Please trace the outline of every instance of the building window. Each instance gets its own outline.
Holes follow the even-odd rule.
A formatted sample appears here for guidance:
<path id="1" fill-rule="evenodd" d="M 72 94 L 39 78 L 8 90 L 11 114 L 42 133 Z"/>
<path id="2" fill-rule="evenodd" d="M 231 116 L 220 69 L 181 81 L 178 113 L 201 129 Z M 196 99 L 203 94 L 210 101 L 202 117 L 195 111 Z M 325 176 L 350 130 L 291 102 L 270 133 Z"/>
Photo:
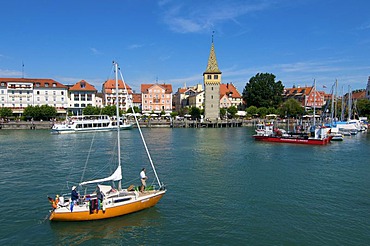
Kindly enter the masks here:
<path id="1" fill-rule="evenodd" d="M 61 91 L 61 95 L 64 95 L 64 91 Z"/>
<path id="2" fill-rule="evenodd" d="M 48 95 L 48 91 L 45 91 L 45 95 Z"/>
<path id="3" fill-rule="evenodd" d="M 86 99 L 86 94 L 81 94 L 81 101 L 85 101 Z"/>
<path id="4" fill-rule="evenodd" d="M 214 78 L 215 80 L 218 79 L 218 75 L 214 75 Z"/>
<path id="5" fill-rule="evenodd" d="M 40 83 L 36 83 L 36 87 L 40 87 Z"/>
<path id="6" fill-rule="evenodd" d="M 211 79 L 211 75 L 207 75 L 207 79 Z"/>
<path id="7" fill-rule="evenodd" d="M 55 87 L 56 87 L 56 83 L 53 83 L 52 86 Z"/>
<path id="8" fill-rule="evenodd" d="M 79 106 L 79 104 L 74 104 L 74 107 L 78 108 Z"/>
<path id="9" fill-rule="evenodd" d="M 56 91 L 53 91 L 53 95 L 55 96 L 56 95 Z"/>
<path id="10" fill-rule="evenodd" d="M 74 94 L 74 101 L 79 101 L 79 95 L 78 94 Z"/>
<path id="11" fill-rule="evenodd" d="M 45 87 L 49 87 L 49 83 L 45 83 Z"/>
<path id="12" fill-rule="evenodd" d="M 40 91 L 37 91 L 36 94 L 39 95 L 40 95 Z"/>

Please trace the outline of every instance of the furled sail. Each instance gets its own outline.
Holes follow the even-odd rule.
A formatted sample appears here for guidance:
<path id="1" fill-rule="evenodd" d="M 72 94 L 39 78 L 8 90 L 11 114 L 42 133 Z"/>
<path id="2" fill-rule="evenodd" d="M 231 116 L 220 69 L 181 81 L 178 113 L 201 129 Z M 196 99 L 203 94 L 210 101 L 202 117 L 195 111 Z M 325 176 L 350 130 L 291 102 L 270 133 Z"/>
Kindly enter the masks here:
<path id="1" fill-rule="evenodd" d="M 100 183 L 108 181 L 118 181 L 122 179 L 122 173 L 121 166 L 118 166 L 118 167 L 115 171 L 111 176 L 105 178 L 99 179 L 88 181 L 83 182 L 78 185 L 82 185 L 80 186 L 84 185 L 98 183 Z"/>

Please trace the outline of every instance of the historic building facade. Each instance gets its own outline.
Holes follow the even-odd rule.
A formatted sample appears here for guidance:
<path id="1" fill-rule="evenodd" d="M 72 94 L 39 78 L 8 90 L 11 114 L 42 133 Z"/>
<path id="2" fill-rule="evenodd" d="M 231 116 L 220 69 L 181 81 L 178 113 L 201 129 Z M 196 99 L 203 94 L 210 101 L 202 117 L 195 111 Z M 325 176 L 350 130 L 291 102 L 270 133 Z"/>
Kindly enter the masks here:
<path id="1" fill-rule="evenodd" d="M 119 108 L 126 111 L 131 107 L 132 97 L 133 92 L 131 88 L 127 83 L 122 81 L 123 80 L 118 80 L 118 96 Z M 102 87 L 102 91 L 104 100 L 104 105 L 107 106 L 111 106 L 116 105 L 116 101 L 117 97 L 116 92 L 116 81 L 115 79 L 111 79 L 104 82 Z"/>
<path id="2" fill-rule="evenodd" d="M 96 97 L 97 91 L 95 87 L 84 80 L 81 80 L 69 88 L 69 104 L 68 111 L 72 113 L 74 115 L 82 115 L 82 110 L 88 106 L 93 106 L 93 107 L 97 106 L 96 103 Z"/>
<path id="3" fill-rule="evenodd" d="M 42 79 L 20 78 L 0 78 L 0 107 L 10 108 L 14 114 L 22 115 L 25 108 L 29 106 L 39 106 L 46 105 L 55 107 L 58 114 L 65 114 L 68 106 L 68 87 L 52 79 Z"/>
<path id="4" fill-rule="evenodd" d="M 205 120 L 210 121 L 214 121 L 219 119 L 220 115 L 220 96 L 221 72 L 218 67 L 214 46 L 213 39 L 212 42 L 210 53 L 206 70 L 203 74 L 204 88 L 205 93 L 204 96 L 204 108 Z"/>
<path id="5" fill-rule="evenodd" d="M 172 84 L 141 84 L 142 106 L 142 113 L 150 113 L 152 112 L 159 113 L 163 112 L 168 113 L 172 112 Z"/>

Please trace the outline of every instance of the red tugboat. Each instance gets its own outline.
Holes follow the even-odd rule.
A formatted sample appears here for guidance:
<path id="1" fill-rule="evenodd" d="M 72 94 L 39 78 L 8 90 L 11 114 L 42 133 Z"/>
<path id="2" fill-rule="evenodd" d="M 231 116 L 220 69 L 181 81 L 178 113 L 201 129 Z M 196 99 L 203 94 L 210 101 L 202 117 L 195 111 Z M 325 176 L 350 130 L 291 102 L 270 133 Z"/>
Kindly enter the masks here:
<path id="1" fill-rule="evenodd" d="M 272 123 L 261 123 L 256 125 L 256 134 L 252 137 L 258 141 L 272 142 L 287 143 L 301 144 L 314 145 L 325 145 L 331 142 L 332 137 L 328 133 L 329 128 L 321 127 L 311 127 L 310 132 L 308 133 L 287 133 L 284 129 L 275 128 Z"/>

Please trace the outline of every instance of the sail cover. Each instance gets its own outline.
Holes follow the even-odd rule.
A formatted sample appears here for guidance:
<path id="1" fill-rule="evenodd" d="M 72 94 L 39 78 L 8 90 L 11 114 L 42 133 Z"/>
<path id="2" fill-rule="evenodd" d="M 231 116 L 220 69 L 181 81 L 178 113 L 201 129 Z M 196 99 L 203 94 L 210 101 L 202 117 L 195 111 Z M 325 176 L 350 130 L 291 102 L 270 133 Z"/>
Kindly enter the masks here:
<path id="1" fill-rule="evenodd" d="M 118 166 L 118 167 L 115 171 L 111 176 L 105 178 L 99 179 L 88 181 L 83 182 L 78 185 L 82 185 L 80 186 L 84 185 L 98 183 L 100 183 L 110 181 L 118 181 L 122 179 L 122 175 L 121 166 Z"/>

